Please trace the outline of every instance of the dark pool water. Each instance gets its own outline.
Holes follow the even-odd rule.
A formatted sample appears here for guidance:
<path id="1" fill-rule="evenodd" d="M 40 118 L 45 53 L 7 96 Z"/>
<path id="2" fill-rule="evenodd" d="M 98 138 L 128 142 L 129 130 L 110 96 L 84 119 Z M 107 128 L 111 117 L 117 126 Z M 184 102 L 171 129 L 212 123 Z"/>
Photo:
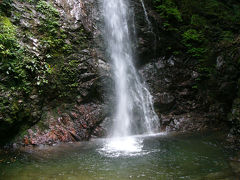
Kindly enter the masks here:
<path id="1" fill-rule="evenodd" d="M 21 153 L 6 154 L 2 152 L 0 155 L 0 179 L 9 180 L 46 180 L 50 179 L 63 180 L 121 180 L 130 179 L 149 180 L 194 179 L 237 179 L 235 178 L 229 165 L 229 157 L 235 153 L 228 150 L 224 147 L 223 140 L 219 134 L 208 134 L 188 135 L 166 135 L 162 134 L 154 136 L 145 136 L 135 137 L 138 147 L 134 151 L 124 152 L 110 151 L 106 146 L 106 139 L 96 139 L 89 142 L 84 142 L 72 144 L 64 144 L 51 147 L 45 146 L 34 148 L 29 148 L 23 149 Z M 132 148 L 131 144 L 126 147 Z"/>

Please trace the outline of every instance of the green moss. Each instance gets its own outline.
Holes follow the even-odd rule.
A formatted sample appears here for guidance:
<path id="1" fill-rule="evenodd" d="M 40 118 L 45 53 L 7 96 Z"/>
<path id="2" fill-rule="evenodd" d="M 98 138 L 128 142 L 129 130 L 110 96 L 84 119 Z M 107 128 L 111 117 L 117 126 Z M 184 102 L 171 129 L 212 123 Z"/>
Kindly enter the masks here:
<path id="1" fill-rule="evenodd" d="M 33 89 L 38 86 L 39 90 L 46 81 L 47 66 L 44 66 L 44 62 L 40 62 L 30 56 L 26 53 L 24 48 L 19 45 L 17 34 L 17 27 L 12 24 L 8 17 L 4 16 L 0 16 L 0 79 L 1 77 L 0 86 L 0 114 L 2 118 L 0 121 L 0 137 L 2 137 L 0 144 L 8 139 L 11 139 L 19 130 L 23 124 L 29 124 L 33 123 L 31 117 L 31 112 L 28 108 L 29 104 L 28 105 L 29 96 Z M 9 130 L 15 131 L 9 134 Z"/>
<path id="2" fill-rule="evenodd" d="M 88 47 L 88 43 L 87 34 L 84 28 L 79 28 L 78 32 L 74 32 L 76 36 L 73 43 L 70 33 L 65 31 L 61 26 L 60 16 L 58 10 L 50 2 L 46 1 L 21 0 L 21 2 L 28 3 L 36 7 L 36 11 L 42 15 L 39 17 L 40 23 L 36 28 L 30 29 L 18 27 L 12 24 L 9 18 L 12 12 L 13 16 L 14 14 L 16 25 L 21 18 L 21 14 L 17 10 L 11 9 L 11 1 L 3 0 L 0 4 L 0 92 L 0 144 L 8 141 L 19 132 L 23 131 L 38 121 L 38 117 L 33 119 L 32 114 L 33 108 L 38 108 L 38 104 L 34 104 L 42 100 L 49 101 L 55 100 L 60 102 L 73 100 L 78 93 L 79 82 L 78 81 L 79 76 L 78 65 L 80 60 L 68 60 L 68 57 L 73 51 L 72 43 L 77 47 L 77 51 L 82 49 Z M 42 46 L 41 50 L 41 59 L 28 52 L 28 49 L 20 45 L 19 38 L 23 36 L 37 38 Z M 30 97 L 35 93 L 40 97 L 34 102 Z M 27 7 L 25 12 L 31 16 L 35 15 Z"/>
<path id="3" fill-rule="evenodd" d="M 38 30 L 42 34 L 42 38 L 40 39 L 41 45 L 46 48 L 45 49 L 47 56 L 46 56 L 48 61 L 47 61 L 50 65 L 54 65 L 55 64 L 53 60 L 58 58 L 62 56 L 62 55 L 66 55 L 71 53 L 72 48 L 70 44 L 64 43 L 67 38 L 67 33 L 60 27 L 59 22 L 60 18 L 59 13 L 56 8 L 54 8 L 52 4 L 48 2 L 44 1 L 38 1 L 36 8 L 39 13 L 43 14 L 43 17 L 41 18 L 41 22 L 40 26 Z"/>
<path id="4" fill-rule="evenodd" d="M 57 9 L 54 8 L 53 5 L 48 2 L 41 0 L 40 2 L 39 0 L 36 7 L 38 11 L 39 11 L 50 18 L 54 18 L 59 16 L 59 11 L 58 13 Z"/>
<path id="5" fill-rule="evenodd" d="M 68 34 L 65 30 L 61 28 L 60 24 L 60 19 L 59 12 L 54 7 L 51 3 L 44 1 L 39 1 L 36 6 L 37 11 L 43 15 L 41 19 L 40 28 L 39 26 L 38 32 L 42 34 L 40 41 L 41 44 L 44 48 L 44 54 L 46 54 L 45 59 L 48 65 L 49 73 L 47 76 L 48 81 L 48 85 L 43 88 L 47 91 L 47 94 L 53 97 L 62 99 L 65 98 L 72 98 L 73 94 L 77 94 L 77 87 L 79 86 L 78 81 L 78 73 L 77 66 L 79 62 L 73 60 L 69 61 L 66 60 L 66 57 L 72 53 L 73 49 L 71 43 L 66 43 L 69 39 Z M 75 38 L 77 39 L 75 43 L 78 44 L 79 50 L 87 47 L 87 37 L 86 33 L 83 28 L 78 30 L 79 37 Z"/>
<path id="6" fill-rule="evenodd" d="M 16 41 L 16 32 L 15 28 L 7 17 L 0 16 L 0 26 L 1 24 L 0 33 L 1 31 L 0 38 L 0 56 L 2 60 L 7 57 L 13 55 L 16 48 L 18 48 L 18 45 Z"/>
<path id="7" fill-rule="evenodd" d="M 7 14 L 10 14 L 11 12 L 11 6 L 12 0 L 1 0 L 0 3 L 0 16 Z"/>

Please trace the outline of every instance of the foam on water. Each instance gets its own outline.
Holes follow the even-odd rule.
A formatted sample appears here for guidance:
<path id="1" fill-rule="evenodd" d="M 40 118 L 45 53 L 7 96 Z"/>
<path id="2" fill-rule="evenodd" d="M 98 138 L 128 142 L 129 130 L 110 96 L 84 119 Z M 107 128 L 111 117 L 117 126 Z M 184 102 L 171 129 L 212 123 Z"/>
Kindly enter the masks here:
<path id="1" fill-rule="evenodd" d="M 164 136 L 168 134 L 166 133 L 157 133 L 155 134 L 150 134 L 136 135 L 124 137 L 120 137 L 110 138 L 103 139 L 103 147 L 98 149 L 98 152 L 103 155 L 109 157 L 113 157 L 115 158 L 121 156 L 125 157 L 130 156 L 139 156 L 146 155 L 153 152 L 158 151 L 160 150 L 158 149 L 154 149 L 148 150 L 150 149 L 144 149 L 144 139 L 148 138 L 149 137 Z"/>
<path id="2" fill-rule="evenodd" d="M 106 156 L 112 157 L 127 156 L 136 156 L 141 154 L 138 154 L 142 152 L 143 145 L 143 141 L 142 139 L 138 139 L 128 136 L 130 137 L 126 137 L 120 138 L 121 137 L 115 138 L 107 139 L 105 144 L 103 148 L 99 151 L 102 153 Z"/>

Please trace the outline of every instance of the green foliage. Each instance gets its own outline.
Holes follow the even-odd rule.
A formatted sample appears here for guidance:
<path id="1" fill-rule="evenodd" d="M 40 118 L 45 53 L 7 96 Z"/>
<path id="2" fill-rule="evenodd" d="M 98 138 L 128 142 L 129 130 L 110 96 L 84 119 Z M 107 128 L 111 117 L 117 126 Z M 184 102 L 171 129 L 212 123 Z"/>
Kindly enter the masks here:
<path id="1" fill-rule="evenodd" d="M 44 87 L 48 93 L 52 96 L 57 98 L 70 97 L 75 93 L 76 93 L 78 85 L 78 81 L 77 62 L 73 61 L 67 62 L 65 61 L 65 57 L 69 55 L 72 51 L 72 45 L 65 42 L 68 37 L 67 34 L 60 26 L 59 23 L 60 18 L 59 13 L 53 6 L 53 5 L 48 2 L 44 1 L 39 1 L 36 6 L 38 11 L 43 15 L 40 26 L 39 31 L 42 35 L 40 40 L 41 44 L 44 48 L 46 56 L 46 60 L 48 64 L 50 74 L 47 76 L 48 78 L 49 85 Z M 79 34 L 81 42 L 78 43 L 84 46 L 85 39 L 84 32 L 80 29 Z M 81 46 L 78 47 L 81 48 Z"/>
<path id="2" fill-rule="evenodd" d="M 223 41 L 230 43 L 234 40 L 234 34 L 230 31 L 222 31 L 221 35 L 220 36 L 220 37 L 222 40 Z"/>
<path id="3" fill-rule="evenodd" d="M 54 77 L 53 80 L 56 84 L 56 87 L 58 87 L 55 91 L 55 93 L 59 94 L 60 97 L 71 97 L 72 95 L 77 93 L 77 87 L 79 86 L 78 82 L 79 76 L 78 66 L 79 62 L 78 60 L 71 60 L 68 64 L 64 63 L 56 65 L 55 67 L 58 71 L 55 72 L 52 77 Z M 64 81 L 65 85 L 62 84 Z"/>
<path id="4" fill-rule="evenodd" d="M 79 75 L 78 65 L 80 60 L 70 60 L 67 58 L 73 51 L 73 44 L 76 52 L 88 46 L 87 39 L 87 34 L 83 27 L 78 29 L 73 40 L 70 33 L 65 31 L 62 27 L 58 10 L 48 1 L 40 0 L 41 1 L 29 0 L 18 0 L 36 8 L 37 13 L 40 23 L 36 26 L 29 28 L 23 28 L 13 25 L 8 17 L 12 14 L 14 22 L 17 26 L 22 17 L 21 12 L 13 8 L 11 13 L 11 0 L 2 0 L 0 3 L 0 86 L 0 137 L 5 137 L 10 138 L 20 131 L 24 131 L 27 127 L 37 121 L 38 117 L 33 117 L 33 113 L 37 113 L 39 104 L 35 104 L 42 100 L 49 101 L 53 99 L 59 101 L 72 100 L 78 93 L 79 81 L 78 83 Z M 35 55 L 22 46 L 19 42 L 19 37 L 27 37 L 26 40 L 31 39 L 37 39 L 41 46 L 40 52 L 41 58 Z M 36 18 L 36 14 L 27 8 L 23 7 L 30 17 Z M 32 95 L 37 95 L 36 100 L 31 99 Z M 8 134 L 9 129 L 16 131 Z M 0 143 L 6 140 L 1 139 Z M 32 112 L 32 108 L 37 109 Z M 30 25 L 33 22 L 29 20 Z"/>
<path id="5" fill-rule="evenodd" d="M 165 18 L 170 21 L 171 20 L 175 20 L 179 22 L 183 21 L 182 20 L 181 14 L 180 12 L 173 1 L 171 0 L 163 0 L 162 4 L 156 6 L 157 10 L 163 18 Z M 157 3 L 158 3 L 161 1 L 159 0 L 154 1 Z"/>
<path id="6" fill-rule="evenodd" d="M 182 34 L 182 41 L 185 46 L 187 49 L 187 53 L 188 53 L 193 57 L 199 57 L 199 58 L 203 57 L 206 51 L 205 47 L 203 43 L 204 42 L 204 38 L 201 32 L 198 32 L 198 31 L 194 29 L 190 29 L 186 31 Z"/>
<path id="7" fill-rule="evenodd" d="M 16 28 L 10 21 L 7 17 L 0 16 L 0 25 L 1 23 L 0 30 L 1 34 L 0 35 L 0 58 L 1 62 L 0 66 L 1 76 L 3 80 L 4 79 L 1 83 L 5 86 L 11 89 L 16 90 L 22 91 L 25 93 L 30 93 L 32 85 L 38 85 L 45 81 L 45 78 L 47 70 L 47 66 L 37 61 L 33 58 L 31 58 L 26 54 L 24 49 L 19 45 L 16 35 Z M 35 79 L 34 75 L 37 77 Z"/>
<path id="8" fill-rule="evenodd" d="M 16 86 L 15 85 L 19 84 L 19 86 L 17 86 L 17 89 L 21 90 L 25 85 L 29 83 L 26 76 L 26 70 L 24 67 L 25 63 L 24 62 L 23 54 L 23 50 L 20 46 L 17 41 L 16 34 L 16 28 L 15 28 L 7 17 L 2 17 L 1 15 L 0 20 L 0 25 L 1 23 L 0 30 L 1 34 L 0 35 L 0 56 L 1 64 L 0 66 L 1 76 L 6 77 L 4 81 L 2 81 L 2 83 L 10 88 L 14 88 L 15 90 Z"/>
<path id="9" fill-rule="evenodd" d="M 196 69 L 199 73 L 201 78 L 197 81 L 205 80 L 214 75 L 214 70 L 216 61 L 215 59 L 216 47 L 223 46 L 229 47 L 233 42 L 237 34 L 239 34 L 240 24 L 240 5 L 238 1 L 234 0 L 227 1 L 213 0 L 205 0 L 201 1 L 193 0 L 153 0 L 156 9 L 160 16 L 162 31 L 166 31 L 163 36 L 169 35 L 168 42 L 166 42 L 166 54 L 174 54 L 180 56 L 188 56 L 187 59 L 191 59 L 196 65 Z M 170 30 L 172 34 L 168 34 Z"/>
<path id="10" fill-rule="evenodd" d="M 0 15 L 3 15 L 8 13 L 9 15 L 10 13 L 11 5 L 10 5 L 12 2 L 12 0 L 1 0 L 0 3 Z"/>
<path id="11" fill-rule="evenodd" d="M 4 16 L 0 16 L 0 80 L 0 114 L 3 118 L 0 122 L 0 133 L 1 137 L 5 136 L 7 135 L 3 135 L 8 128 L 13 127 L 24 122 L 26 124 L 28 123 L 27 119 L 30 120 L 30 109 L 28 109 L 25 102 L 27 98 L 34 88 L 39 89 L 47 83 L 46 74 L 48 73 L 46 63 L 40 62 L 26 54 L 24 48 L 20 46 L 17 36 L 17 28 L 12 24 L 8 18 Z"/>
<path id="12" fill-rule="evenodd" d="M 16 40 L 15 34 L 16 32 L 15 27 L 11 24 L 10 20 L 6 17 L 4 17 L 0 16 L 0 21 L 1 25 L 0 32 L 1 32 L 0 37 L 0 54 L 2 58 L 0 59 L 6 58 L 14 54 L 12 53 L 18 48 L 19 48 L 17 43 Z"/>
<path id="13" fill-rule="evenodd" d="M 58 19 L 59 21 L 59 13 L 52 5 L 45 1 L 39 1 L 36 6 L 36 10 L 37 10 L 45 16 L 43 17 L 41 17 L 41 23 L 40 30 L 43 32 L 47 31 L 47 32 L 52 34 L 53 35 L 57 34 L 57 32 L 56 30 L 59 26 Z"/>
<path id="14" fill-rule="evenodd" d="M 191 20 L 191 25 L 197 28 L 203 29 L 202 28 L 207 26 L 206 19 L 205 18 L 198 15 L 192 15 Z"/>
<path id="15" fill-rule="evenodd" d="M 35 0 L 19 0 L 17 1 L 29 3 L 34 3 Z"/>
<path id="16" fill-rule="evenodd" d="M 201 42 L 203 38 L 202 39 L 202 34 L 198 32 L 196 32 L 198 31 L 194 29 L 190 29 L 186 31 L 185 31 L 182 36 L 183 36 L 183 42 L 186 43 L 189 41 Z"/>
<path id="17" fill-rule="evenodd" d="M 158 12 L 159 12 L 161 17 L 164 21 L 163 22 L 163 26 L 166 30 L 170 31 L 174 31 L 175 30 L 173 26 L 172 25 L 173 23 L 177 23 L 182 21 L 181 13 L 180 12 L 173 1 L 171 0 L 164 0 L 163 3 L 159 3 L 162 1 L 158 0 L 155 0 L 156 8 Z"/>
<path id="18" fill-rule="evenodd" d="M 78 85 L 76 77 L 78 77 L 77 67 L 77 63 L 73 61 L 67 62 L 66 57 L 72 53 L 72 46 L 69 42 L 68 33 L 63 30 L 59 24 L 60 18 L 58 10 L 49 2 L 42 0 L 38 1 L 26 0 L 20 0 L 29 3 L 35 3 L 37 12 L 41 14 L 40 19 L 40 24 L 36 30 L 37 31 L 39 40 L 42 46 L 42 53 L 46 55 L 43 61 L 29 56 L 19 44 L 18 41 L 16 27 L 11 23 L 7 17 L 1 15 L 1 25 L 0 44 L 1 72 L 2 72 L 1 77 L 4 77 L 3 87 L 12 89 L 14 91 L 24 92 L 24 94 L 28 94 L 32 91 L 32 87 L 37 87 L 39 92 L 49 94 L 44 91 L 52 92 L 53 96 L 59 97 L 72 96 L 72 93 L 77 91 L 77 87 Z M 86 48 L 87 43 L 86 34 L 83 28 L 78 30 L 79 37 L 77 38 L 75 43 L 78 44 L 79 49 Z M 26 35 L 35 37 L 29 30 L 24 30 Z M 22 18 L 20 14 L 19 19 Z"/>
<path id="19" fill-rule="evenodd" d="M 40 26 L 38 30 L 39 32 L 43 33 L 41 40 L 40 39 L 41 43 L 46 50 L 46 54 L 48 54 L 48 58 L 51 59 L 55 58 L 53 54 L 61 54 L 59 53 L 65 54 L 69 54 L 71 51 L 71 45 L 70 45 L 64 42 L 67 37 L 66 33 L 60 28 L 59 21 L 60 18 L 59 13 L 51 4 L 45 1 L 39 1 L 36 6 L 36 9 L 43 15 L 41 18 L 41 22 Z M 51 64 L 51 61 L 48 62 Z"/>
<path id="20" fill-rule="evenodd" d="M 54 18 L 59 16 L 59 13 L 52 5 L 45 1 L 41 0 L 40 2 L 39 0 L 36 6 L 37 10 L 38 10 L 44 14 L 45 15 L 46 15 L 51 18 Z"/>

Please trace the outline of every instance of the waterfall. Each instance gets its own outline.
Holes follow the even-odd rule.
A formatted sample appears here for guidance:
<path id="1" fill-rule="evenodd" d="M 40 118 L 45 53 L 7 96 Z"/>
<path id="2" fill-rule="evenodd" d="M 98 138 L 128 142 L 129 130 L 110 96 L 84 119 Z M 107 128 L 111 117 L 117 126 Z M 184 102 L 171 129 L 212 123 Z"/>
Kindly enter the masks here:
<path id="1" fill-rule="evenodd" d="M 140 0 L 141 2 L 142 7 L 144 12 L 145 19 L 148 25 L 148 29 L 151 34 L 153 35 L 154 39 L 153 46 L 154 44 L 153 48 L 154 46 L 154 55 L 156 55 L 157 40 L 157 37 L 154 31 L 153 32 L 153 27 L 151 21 L 149 19 L 148 15 L 144 2 L 144 0 Z"/>
<path id="2" fill-rule="evenodd" d="M 143 0 L 140 0 L 143 8 L 145 19 L 148 25 L 149 30 L 152 31 L 152 25 L 149 19 L 146 9 L 145 5 Z"/>
<path id="3" fill-rule="evenodd" d="M 144 82 L 142 82 L 137 71 L 134 66 L 133 44 L 131 34 L 133 34 L 134 28 L 130 31 L 129 27 L 135 27 L 135 24 L 130 24 L 132 15 L 128 0 L 101 0 L 103 11 L 105 29 L 105 41 L 107 45 L 107 52 L 111 60 L 114 74 L 116 102 L 115 105 L 115 111 L 113 119 L 113 127 L 110 136 L 115 138 L 122 137 L 129 137 L 130 135 L 145 134 L 150 134 L 159 131 L 159 119 L 154 110 L 152 97 Z M 130 147 L 129 143 L 136 144 L 133 141 L 128 139 L 125 143 Z M 117 141 L 115 141 L 113 146 L 115 146 Z"/>

